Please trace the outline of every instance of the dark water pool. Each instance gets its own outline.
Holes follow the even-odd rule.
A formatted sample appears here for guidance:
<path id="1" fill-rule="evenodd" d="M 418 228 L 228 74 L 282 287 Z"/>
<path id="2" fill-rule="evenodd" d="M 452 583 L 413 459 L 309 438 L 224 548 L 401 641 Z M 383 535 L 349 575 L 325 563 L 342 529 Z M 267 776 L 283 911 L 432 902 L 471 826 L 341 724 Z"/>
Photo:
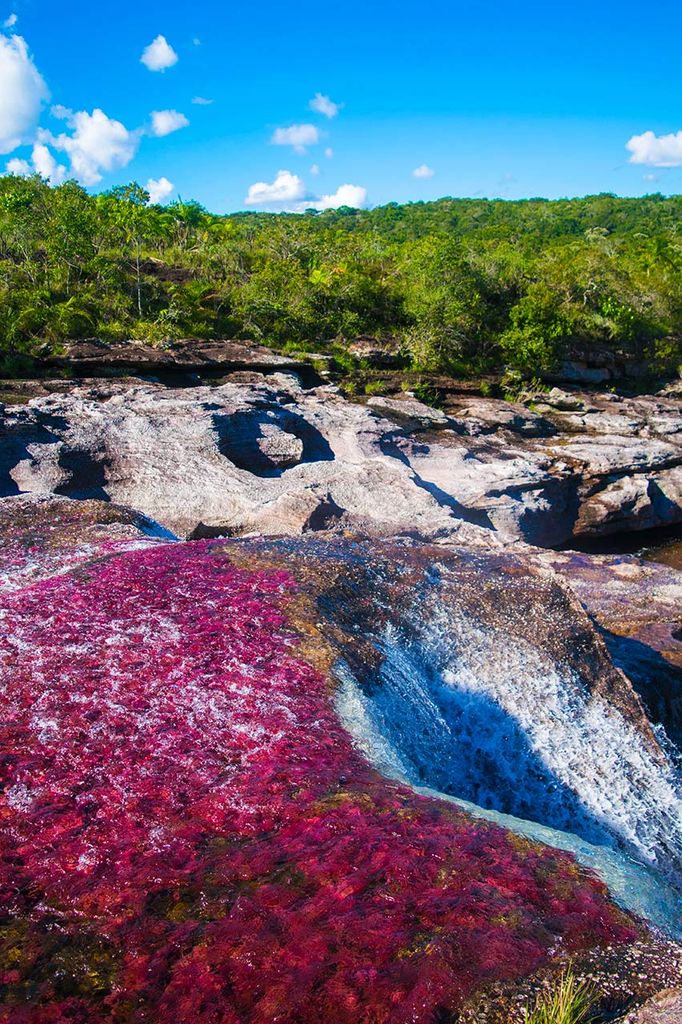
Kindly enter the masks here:
<path id="1" fill-rule="evenodd" d="M 682 538 L 679 537 L 670 539 L 660 544 L 649 547 L 644 547 L 638 552 L 640 557 L 646 560 L 661 563 L 669 566 L 675 569 L 682 571 Z"/>

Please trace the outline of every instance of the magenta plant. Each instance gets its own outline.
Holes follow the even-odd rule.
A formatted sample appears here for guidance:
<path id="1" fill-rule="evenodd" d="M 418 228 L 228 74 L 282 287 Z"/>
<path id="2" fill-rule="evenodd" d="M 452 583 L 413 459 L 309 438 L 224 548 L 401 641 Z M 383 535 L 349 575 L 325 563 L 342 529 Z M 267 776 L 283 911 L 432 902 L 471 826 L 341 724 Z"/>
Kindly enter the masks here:
<path id="1" fill-rule="evenodd" d="M 287 601 L 297 589 L 293 571 L 248 569 L 232 563 L 219 543 L 197 542 L 114 554 L 3 596 L 0 659 L 3 711 L 0 727 L 0 901 L 1 905 L 0 1020 L 5 1024 L 319 1024 L 424 1024 L 439 1019 L 484 985 L 532 972 L 558 952 L 635 939 L 636 927 L 611 902 L 603 885 L 578 868 L 570 855 L 532 844 L 380 777 L 354 748 L 334 713 L 327 678 L 297 654 L 298 635 L 287 619 Z"/>

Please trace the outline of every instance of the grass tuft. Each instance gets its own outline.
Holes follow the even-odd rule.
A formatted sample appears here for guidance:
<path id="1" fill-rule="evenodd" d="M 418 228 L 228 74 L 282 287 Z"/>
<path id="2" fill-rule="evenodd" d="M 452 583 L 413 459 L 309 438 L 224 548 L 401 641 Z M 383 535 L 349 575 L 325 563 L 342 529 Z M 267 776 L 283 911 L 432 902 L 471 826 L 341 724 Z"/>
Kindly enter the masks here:
<path id="1" fill-rule="evenodd" d="M 591 984 L 576 979 L 571 967 L 564 970 L 555 986 L 550 991 L 539 994 L 532 1008 L 524 1009 L 524 1024 L 585 1024 L 591 1015 L 596 1003 L 597 993 Z"/>

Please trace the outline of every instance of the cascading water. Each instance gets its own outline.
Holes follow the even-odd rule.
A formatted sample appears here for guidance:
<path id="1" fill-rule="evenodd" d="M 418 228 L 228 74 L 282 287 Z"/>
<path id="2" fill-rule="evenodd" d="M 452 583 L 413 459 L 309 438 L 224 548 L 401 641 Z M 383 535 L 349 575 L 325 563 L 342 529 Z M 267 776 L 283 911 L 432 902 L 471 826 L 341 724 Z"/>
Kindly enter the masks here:
<path id="1" fill-rule="evenodd" d="M 371 682 L 357 680 L 346 663 L 337 664 L 337 708 L 343 722 L 374 765 L 386 774 L 468 804 L 470 810 L 529 836 L 569 850 L 603 877 L 621 903 L 672 933 L 682 937 L 678 888 L 682 883 L 682 793 L 673 766 L 658 756 L 621 712 L 589 689 L 576 673 L 559 665 L 525 640 L 497 633 L 466 616 L 423 606 L 401 617 L 408 629 L 387 625 L 378 641 L 383 663 Z"/>

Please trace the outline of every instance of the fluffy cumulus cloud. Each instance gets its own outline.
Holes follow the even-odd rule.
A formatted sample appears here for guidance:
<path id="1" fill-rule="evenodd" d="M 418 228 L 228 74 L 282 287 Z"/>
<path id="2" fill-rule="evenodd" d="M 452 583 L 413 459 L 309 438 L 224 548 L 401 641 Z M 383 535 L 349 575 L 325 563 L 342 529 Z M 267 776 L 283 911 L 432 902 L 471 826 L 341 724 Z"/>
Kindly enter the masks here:
<path id="1" fill-rule="evenodd" d="M 151 71 L 155 72 L 159 72 L 171 67 L 177 63 L 179 58 L 177 54 L 163 35 L 158 35 L 144 50 L 140 59 L 143 64 Z"/>
<path id="2" fill-rule="evenodd" d="M 156 111 L 152 112 L 150 134 L 156 137 L 164 137 L 180 129 L 188 126 L 190 122 L 185 115 L 175 110 L 171 109 L 170 110 Z"/>
<path id="3" fill-rule="evenodd" d="M 327 147 L 324 152 L 325 157 L 328 159 L 332 159 L 334 154 L 333 150 L 331 147 Z"/>
<path id="4" fill-rule="evenodd" d="M 32 157 L 32 163 L 35 171 L 39 174 L 51 184 L 56 185 L 61 183 L 65 180 L 67 173 L 67 168 L 58 162 L 45 144 L 38 142 L 33 146 Z"/>
<path id="5" fill-rule="evenodd" d="M 62 133 L 58 137 L 44 131 L 39 134 L 39 141 L 67 154 L 69 158 L 71 174 L 85 185 L 93 185 L 101 181 L 103 173 L 127 166 L 136 154 L 141 132 L 128 130 L 121 122 L 109 117 L 99 107 L 90 112 L 80 111 L 70 115 L 67 122 L 72 134 Z"/>
<path id="6" fill-rule="evenodd" d="M 412 173 L 413 177 L 420 179 L 428 179 L 434 176 L 434 170 L 426 164 L 422 164 L 414 169 Z"/>
<path id="7" fill-rule="evenodd" d="M 17 176 L 26 176 L 35 172 L 30 162 L 21 158 L 13 158 L 6 163 L 6 171 L 10 174 Z"/>
<path id="8" fill-rule="evenodd" d="M 329 96 L 322 94 L 318 92 L 309 103 L 309 108 L 314 111 L 323 115 L 331 119 L 337 116 L 342 104 L 338 104 L 332 101 Z"/>
<path id="9" fill-rule="evenodd" d="M 285 127 L 278 127 L 273 134 L 270 142 L 275 145 L 281 145 L 292 146 L 297 153 L 304 153 L 307 146 L 314 145 L 319 142 L 319 130 L 315 125 L 306 123 L 304 124 L 296 124 Z"/>
<path id="10" fill-rule="evenodd" d="M 30 56 L 27 45 L 23 38 L 15 35 L 9 38 L 0 35 L 0 153 L 9 153 L 32 135 L 43 104 L 49 97 L 47 86 Z"/>
<path id="11" fill-rule="evenodd" d="M 250 186 L 244 203 L 249 206 L 261 205 L 281 207 L 288 207 L 302 200 L 306 194 L 305 184 L 301 178 L 287 170 L 280 170 L 272 183 L 256 182 Z"/>
<path id="12" fill-rule="evenodd" d="M 246 206 L 263 206 L 273 211 L 282 211 L 300 213 L 308 209 L 325 210 L 348 206 L 355 208 L 365 207 L 367 200 L 367 191 L 364 187 L 350 184 L 341 185 L 335 193 L 319 197 L 309 192 L 302 178 L 288 170 L 279 170 L 273 182 L 257 182 L 250 186 L 245 201 Z M 311 170 L 314 174 L 316 165 Z"/>
<path id="13" fill-rule="evenodd" d="M 157 204 L 162 202 L 170 196 L 174 190 L 174 184 L 167 178 L 163 176 L 158 179 L 154 179 L 150 178 L 147 182 L 145 188 L 150 197 L 149 204 Z"/>
<path id="14" fill-rule="evenodd" d="M 307 204 L 308 207 L 319 210 L 336 209 L 343 206 L 355 208 L 361 208 L 366 205 L 367 197 L 367 191 L 364 187 L 350 184 L 345 184 L 340 186 L 334 194 L 328 195 L 324 195 L 317 200 L 311 201 Z"/>
<path id="15" fill-rule="evenodd" d="M 630 162 L 634 164 L 642 164 L 659 167 L 671 167 L 682 166 L 682 131 L 665 135 L 656 136 L 653 131 L 647 131 L 641 134 L 633 136 L 627 143 L 626 148 L 631 152 Z"/>
<path id="16" fill-rule="evenodd" d="M 203 106 L 207 106 L 213 104 L 213 99 L 208 98 L 201 96 L 195 96 L 191 102 L 195 105 Z"/>
<path id="17" fill-rule="evenodd" d="M 59 164 L 46 145 L 42 143 L 35 143 L 32 150 L 31 160 L 15 158 L 9 161 L 6 166 L 7 171 L 12 174 L 24 176 L 36 173 L 53 185 L 61 184 L 66 179 L 67 169 L 64 165 Z"/>
<path id="18" fill-rule="evenodd" d="M 3 24 L 4 29 L 10 29 L 14 27 L 17 23 L 18 17 L 15 13 L 11 13 L 6 19 Z"/>

